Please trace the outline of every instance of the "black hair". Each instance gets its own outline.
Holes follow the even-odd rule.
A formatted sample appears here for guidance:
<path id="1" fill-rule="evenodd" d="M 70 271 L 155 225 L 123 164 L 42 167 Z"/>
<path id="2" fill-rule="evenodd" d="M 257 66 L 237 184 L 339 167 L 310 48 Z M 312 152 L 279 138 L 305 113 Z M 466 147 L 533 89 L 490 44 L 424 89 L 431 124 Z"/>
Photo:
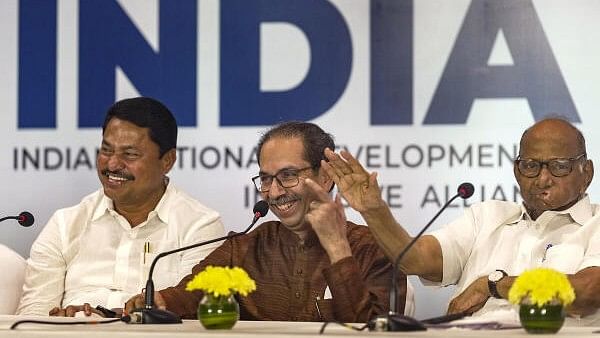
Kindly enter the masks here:
<path id="1" fill-rule="evenodd" d="M 139 127 L 148 128 L 150 139 L 159 146 L 160 153 L 160 157 L 170 150 L 176 148 L 177 142 L 177 124 L 174 117 L 167 107 L 157 100 L 149 97 L 138 97 L 121 100 L 115 103 L 108 109 L 102 128 L 103 134 L 111 118 L 117 118 L 134 124 Z"/>
<path id="2" fill-rule="evenodd" d="M 278 137 L 289 138 L 298 137 L 303 141 L 304 149 L 304 159 L 309 162 L 314 171 L 320 167 L 321 160 L 326 160 L 324 153 L 325 147 L 335 151 L 335 144 L 332 135 L 328 134 L 315 124 L 307 122 L 295 121 L 290 121 L 279 124 L 268 130 L 260 139 L 257 148 L 257 161 L 260 166 L 260 157 L 263 145 L 270 140 Z"/>

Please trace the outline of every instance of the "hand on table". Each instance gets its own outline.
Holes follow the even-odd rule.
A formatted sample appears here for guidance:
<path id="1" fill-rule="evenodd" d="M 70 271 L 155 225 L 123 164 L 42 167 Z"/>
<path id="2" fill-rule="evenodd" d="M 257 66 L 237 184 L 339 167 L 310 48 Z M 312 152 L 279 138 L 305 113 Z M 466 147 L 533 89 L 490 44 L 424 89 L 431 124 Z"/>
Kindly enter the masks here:
<path id="1" fill-rule="evenodd" d="M 490 297 L 488 286 L 488 276 L 482 276 L 477 279 L 470 285 L 459 295 L 450 302 L 448 310 L 448 314 L 463 312 L 470 315 L 482 308 Z"/>

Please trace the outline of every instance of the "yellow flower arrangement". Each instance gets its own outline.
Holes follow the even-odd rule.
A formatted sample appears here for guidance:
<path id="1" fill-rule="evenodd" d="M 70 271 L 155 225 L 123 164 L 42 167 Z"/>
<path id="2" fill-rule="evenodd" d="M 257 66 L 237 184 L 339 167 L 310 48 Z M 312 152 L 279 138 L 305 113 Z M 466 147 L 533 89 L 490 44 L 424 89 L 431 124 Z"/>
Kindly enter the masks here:
<path id="1" fill-rule="evenodd" d="M 246 271 L 242 268 L 236 267 L 231 268 L 227 267 L 221 267 L 207 266 L 205 270 L 196 275 L 186 286 L 187 291 L 201 290 L 216 297 L 223 296 L 229 296 L 233 293 L 238 293 L 243 296 L 247 296 L 251 292 L 256 290 L 256 285 L 254 280 L 250 278 Z"/>
<path id="2" fill-rule="evenodd" d="M 509 301 L 514 304 L 520 304 L 525 298 L 530 303 L 540 307 L 547 303 L 558 302 L 565 306 L 571 304 L 575 298 L 575 293 L 567 277 L 562 273 L 552 269 L 544 268 L 538 268 L 526 271 L 516 278 L 509 292 Z"/>

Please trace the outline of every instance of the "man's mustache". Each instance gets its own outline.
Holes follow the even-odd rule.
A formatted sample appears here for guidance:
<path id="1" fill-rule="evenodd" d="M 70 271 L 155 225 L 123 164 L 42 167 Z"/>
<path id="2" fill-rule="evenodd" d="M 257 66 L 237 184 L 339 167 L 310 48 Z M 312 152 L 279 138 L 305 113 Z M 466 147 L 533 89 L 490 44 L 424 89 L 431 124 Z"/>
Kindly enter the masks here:
<path id="1" fill-rule="evenodd" d="M 299 197 L 291 194 L 285 194 L 287 195 L 283 195 L 276 198 L 270 198 L 268 199 L 268 203 L 271 205 L 278 205 L 301 199 Z"/>
<path id="2" fill-rule="evenodd" d="M 108 177 L 110 174 L 110 176 L 114 176 L 128 180 L 132 180 L 131 181 L 135 180 L 135 177 L 132 175 L 128 173 L 121 171 L 113 171 L 106 169 L 105 169 L 101 171 L 101 173 L 102 175 Z"/>

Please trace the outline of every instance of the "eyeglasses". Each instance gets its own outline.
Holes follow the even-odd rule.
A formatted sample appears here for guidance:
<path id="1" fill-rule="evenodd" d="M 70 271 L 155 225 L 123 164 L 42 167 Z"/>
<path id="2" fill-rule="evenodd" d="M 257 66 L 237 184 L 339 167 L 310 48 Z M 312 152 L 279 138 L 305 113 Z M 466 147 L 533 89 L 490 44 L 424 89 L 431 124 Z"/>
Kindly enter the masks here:
<path id="1" fill-rule="evenodd" d="M 557 177 L 561 177 L 571 174 L 573 167 L 573 163 L 586 156 L 586 152 L 574 158 L 558 158 L 545 161 L 540 161 L 532 159 L 521 159 L 520 156 L 515 160 L 518 170 L 522 176 L 531 178 L 536 177 L 540 174 L 542 167 L 545 165 L 553 176 Z"/>
<path id="2" fill-rule="evenodd" d="M 261 174 L 252 178 L 252 180 L 256 188 L 260 192 L 267 192 L 269 191 L 274 178 L 280 186 L 284 188 L 291 188 L 299 184 L 299 172 L 309 169 L 313 169 L 313 166 L 309 166 L 302 168 L 298 169 L 292 168 L 285 168 L 279 171 L 274 175 Z"/>

